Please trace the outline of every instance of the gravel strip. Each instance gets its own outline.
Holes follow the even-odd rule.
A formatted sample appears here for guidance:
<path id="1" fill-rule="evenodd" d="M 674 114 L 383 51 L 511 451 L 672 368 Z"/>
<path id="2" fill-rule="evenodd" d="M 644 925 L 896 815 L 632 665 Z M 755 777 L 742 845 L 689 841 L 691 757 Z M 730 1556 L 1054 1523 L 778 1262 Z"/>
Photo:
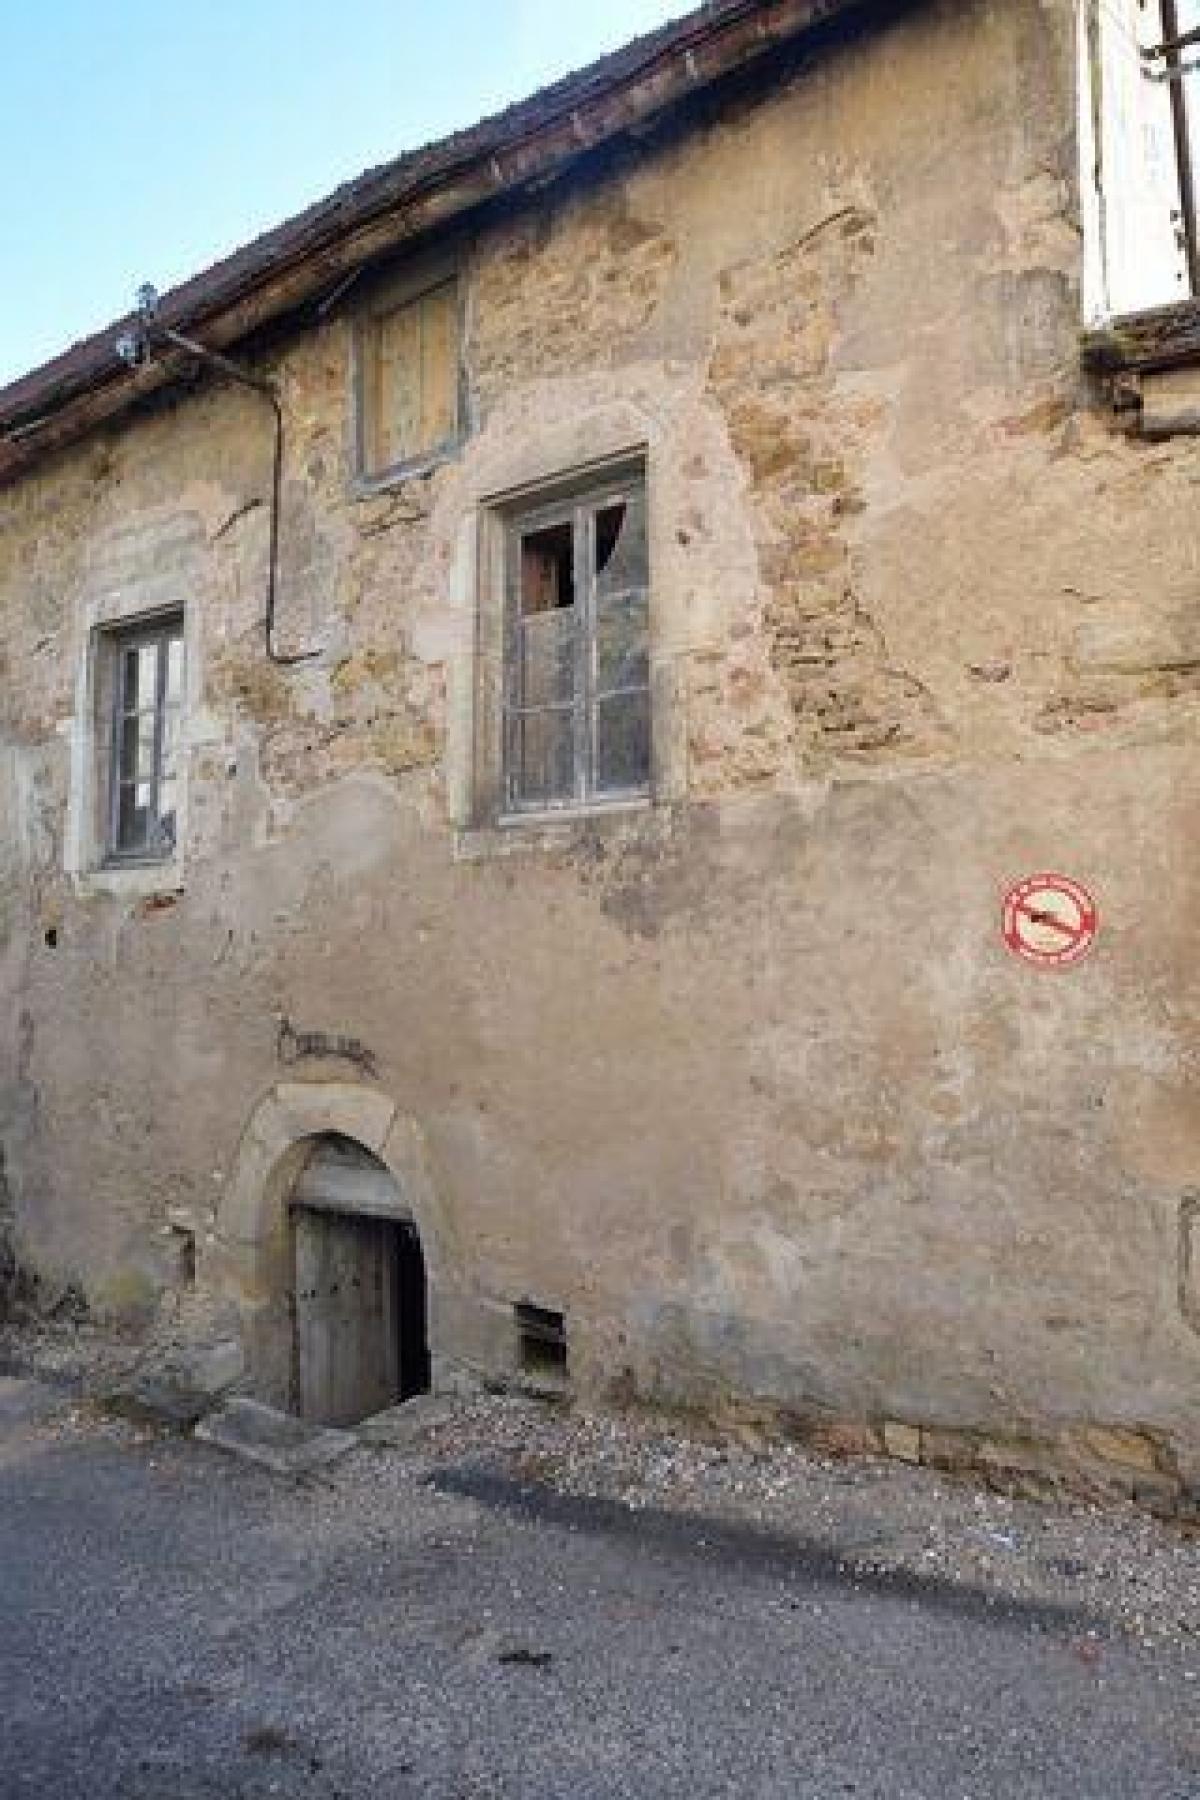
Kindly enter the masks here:
<path id="1" fill-rule="evenodd" d="M 747 1434 L 746 1441 L 704 1433 L 695 1423 L 645 1411 L 605 1412 L 509 1394 L 424 1399 L 384 1415 L 364 1433 L 365 1447 L 327 1476 L 330 1528 L 342 1517 L 377 1518 L 383 1531 L 414 1475 L 432 1480 L 455 1468 L 475 1471 L 535 1491 L 616 1505 L 630 1513 L 680 1513 L 795 1543 L 844 1565 L 850 1579 L 901 1574 L 1017 1604 L 1068 1608 L 1139 1644 L 1191 1646 L 1200 1635 L 1200 1535 L 1186 1527 L 1157 1520 L 1132 1505 L 1029 1501 L 978 1488 L 972 1481 L 882 1458 L 829 1459 L 796 1444 Z M 134 1366 L 137 1350 L 85 1326 L 0 1330 L 0 1372 L 28 1372 L 74 1390 L 77 1400 L 39 1428 L 49 1435 L 103 1432 L 117 1442 L 145 1443 L 147 1430 L 98 1416 L 86 1398 Z M 1089 1655 L 1086 1632 L 1078 1652 Z"/>
<path id="2" fill-rule="evenodd" d="M 852 1575 L 908 1574 L 1022 1603 L 1075 1608 L 1142 1644 L 1190 1643 L 1200 1635 L 1200 1538 L 1187 1529 L 1159 1521 L 1134 1507 L 1028 1501 L 978 1489 L 968 1481 L 885 1459 L 831 1460 L 787 1442 L 714 1441 L 655 1415 L 598 1413 L 508 1396 L 431 1403 L 421 1428 L 407 1433 L 409 1453 L 423 1458 L 430 1471 L 464 1465 L 564 1495 L 615 1502 L 631 1511 L 682 1512 L 802 1542 L 837 1557 Z"/>

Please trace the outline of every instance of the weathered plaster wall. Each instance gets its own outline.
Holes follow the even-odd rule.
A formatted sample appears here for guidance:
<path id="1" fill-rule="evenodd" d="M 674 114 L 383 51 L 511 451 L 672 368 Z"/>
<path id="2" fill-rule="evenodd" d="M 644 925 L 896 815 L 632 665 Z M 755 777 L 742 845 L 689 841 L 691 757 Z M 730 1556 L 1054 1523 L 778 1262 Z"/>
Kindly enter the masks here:
<path id="1" fill-rule="evenodd" d="M 353 1080 L 343 1062 L 279 1067 L 276 1021 L 354 1035 L 376 1054 L 379 1091 L 414 1133 L 437 1212 L 433 1333 L 443 1354 L 503 1360 L 509 1303 L 527 1296 L 567 1311 L 576 1379 L 721 1405 L 730 1394 L 1019 1437 L 1087 1421 L 1149 1434 L 1193 1466 L 1200 1342 L 1181 1305 L 1180 1207 L 1198 1177 L 1195 776 L 1200 644 L 1194 505 L 1200 447 L 1129 442 L 1080 381 L 1071 14 L 1067 0 L 931 5 L 761 98 L 742 97 L 699 131 L 643 150 L 478 236 L 469 249 L 467 354 L 473 428 L 460 456 L 431 476 L 365 502 L 348 497 L 348 317 L 334 316 L 277 357 L 289 426 L 279 636 L 322 655 L 290 672 L 265 663 L 261 630 L 268 422 L 254 397 L 213 389 L 80 449 L 0 496 L 0 783 L 7 827 L 0 881 L 1 1094 L 6 1163 L 26 1255 L 115 1310 L 149 1307 L 171 1268 L 170 1217 L 190 1216 L 201 1234 L 201 1279 L 270 1311 L 269 1262 L 220 1210 L 259 1142 L 246 1123 L 278 1081 Z M 607 452 L 645 445 L 651 498 L 656 755 L 672 805 L 556 829 L 488 830 L 472 819 L 477 604 L 489 606 L 478 519 L 488 497 Z M 77 797 L 90 630 L 167 596 L 189 609 L 189 781 L 181 871 L 166 886 L 91 875 Z M 1104 936 L 1089 962 L 1055 977 L 1018 965 L 999 944 L 998 901 L 1008 879 L 1049 865 L 1079 876 L 1098 894 Z"/>

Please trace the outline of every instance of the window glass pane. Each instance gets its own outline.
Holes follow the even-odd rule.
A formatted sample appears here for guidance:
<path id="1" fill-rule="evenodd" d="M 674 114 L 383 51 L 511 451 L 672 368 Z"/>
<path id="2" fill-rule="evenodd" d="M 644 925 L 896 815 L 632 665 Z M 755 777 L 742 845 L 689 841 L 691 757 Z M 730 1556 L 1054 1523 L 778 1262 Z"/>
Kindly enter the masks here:
<path id="1" fill-rule="evenodd" d="M 519 804 L 544 804 L 571 799 L 574 793 L 574 721 L 572 712 L 567 709 L 509 716 L 509 765 L 512 799 Z"/>
<path id="2" fill-rule="evenodd" d="M 599 700 L 595 707 L 596 787 L 601 792 L 644 790 L 648 787 L 650 770 L 650 711 L 648 690 Z"/>
<path id="3" fill-rule="evenodd" d="M 176 785 L 174 779 L 165 777 L 159 785 L 159 814 L 157 836 L 157 847 L 165 852 L 169 852 L 175 846 L 176 830 Z"/>
<path id="4" fill-rule="evenodd" d="M 132 728 L 137 734 L 133 743 L 133 763 L 123 770 L 124 774 L 138 781 L 150 781 L 155 773 L 155 715 L 151 713 L 139 713 L 136 718 L 126 718 L 124 728 L 128 734 Z"/>
<path id="5" fill-rule="evenodd" d="M 123 711 L 134 712 L 140 705 L 153 704 L 155 689 L 155 675 L 156 661 L 153 645 L 130 645 L 124 650 L 121 700 Z"/>
<path id="6" fill-rule="evenodd" d="M 621 500 L 598 509 L 595 518 L 595 555 L 598 594 L 612 593 L 625 589 L 644 586 L 647 579 L 647 545 L 645 493 L 640 489 Z"/>
<path id="7" fill-rule="evenodd" d="M 575 690 L 576 635 L 577 614 L 575 608 L 533 614 L 518 623 L 517 630 L 517 648 L 509 703 L 517 707 L 538 707 L 569 703 Z"/>
<path id="8" fill-rule="evenodd" d="M 169 705 L 178 705 L 182 698 L 183 643 L 181 637 L 172 637 L 167 643 L 167 665 L 166 699 Z"/>
<path id="9" fill-rule="evenodd" d="M 161 770 L 164 777 L 174 776 L 177 770 L 178 749 L 180 732 L 180 714 L 178 708 L 168 708 L 164 710 L 162 740 L 162 759 Z"/>
<path id="10" fill-rule="evenodd" d="M 595 629 L 596 635 L 595 686 L 598 696 L 616 689 L 646 687 L 649 681 L 647 590 L 641 589 L 609 596 L 597 595 Z"/>
<path id="11" fill-rule="evenodd" d="M 598 509 L 595 516 L 595 557 L 596 561 L 595 628 L 596 633 L 595 684 L 598 695 L 619 688 L 643 686 L 648 683 L 647 533 L 644 490 L 638 490 L 624 499 Z"/>
<path id="12" fill-rule="evenodd" d="M 137 731 L 136 767 L 129 772 L 141 780 L 150 781 L 154 772 L 155 714 L 151 712 L 144 712 L 139 714 L 136 721 Z"/>
<path id="13" fill-rule="evenodd" d="M 619 501 L 599 507 L 595 515 L 595 562 L 594 748 L 596 789 L 600 792 L 645 789 L 649 779 L 649 668 L 646 510 L 644 489 L 638 489 Z M 633 690 L 618 699 L 613 691 Z"/>
<path id="14" fill-rule="evenodd" d="M 122 783 L 119 789 L 117 831 L 117 847 L 123 851 L 136 851 L 145 848 L 147 840 L 149 787 L 146 783 L 138 785 Z"/>
<path id="15" fill-rule="evenodd" d="M 520 610 L 522 616 L 573 606 L 575 599 L 573 547 L 573 527 L 569 520 L 522 536 L 520 558 Z"/>
<path id="16" fill-rule="evenodd" d="M 136 654 L 137 663 L 136 702 L 137 707 L 154 707 L 157 697 L 157 677 L 159 654 L 159 645 L 155 642 L 148 642 L 137 647 Z M 133 710 L 135 701 L 127 696 L 126 709 Z"/>
<path id="17" fill-rule="evenodd" d="M 179 759 L 183 669 L 183 642 L 181 622 L 173 619 L 156 630 L 139 632 L 135 638 L 118 638 L 112 645 L 113 664 L 120 676 L 119 714 L 115 721 L 112 757 L 112 837 L 109 849 L 118 854 L 144 856 L 169 855 L 174 843 L 175 781 Z"/>
<path id="18" fill-rule="evenodd" d="M 139 721 L 136 715 L 122 719 L 120 726 L 119 778 L 126 780 L 133 780 L 137 774 L 138 735 Z"/>
<path id="19" fill-rule="evenodd" d="M 551 523 L 516 528 L 508 561 L 509 611 L 505 681 L 505 770 L 510 804 L 529 807 L 583 800 L 590 794 L 646 792 L 650 774 L 648 563 L 645 493 L 641 487 L 616 488 L 576 503 L 565 518 L 548 511 Z M 576 591 L 577 567 L 587 587 Z"/>
<path id="20" fill-rule="evenodd" d="M 154 737 L 155 717 L 153 713 L 145 712 L 123 718 L 121 723 L 120 778 L 124 780 L 148 779 L 152 776 L 154 763 Z"/>

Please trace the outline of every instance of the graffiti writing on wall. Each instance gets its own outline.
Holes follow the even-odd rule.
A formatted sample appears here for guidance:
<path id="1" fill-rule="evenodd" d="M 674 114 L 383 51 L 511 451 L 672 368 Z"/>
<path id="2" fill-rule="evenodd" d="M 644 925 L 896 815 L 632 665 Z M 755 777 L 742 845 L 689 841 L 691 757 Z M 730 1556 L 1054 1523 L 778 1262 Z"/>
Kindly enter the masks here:
<path id="1" fill-rule="evenodd" d="M 378 1066 L 374 1052 L 355 1037 L 316 1031 L 298 1031 L 287 1017 L 283 1015 L 279 1022 L 277 1045 L 278 1060 L 287 1067 L 309 1058 L 345 1060 L 352 1063 L 373 1079 L 378 1078 Z"/>

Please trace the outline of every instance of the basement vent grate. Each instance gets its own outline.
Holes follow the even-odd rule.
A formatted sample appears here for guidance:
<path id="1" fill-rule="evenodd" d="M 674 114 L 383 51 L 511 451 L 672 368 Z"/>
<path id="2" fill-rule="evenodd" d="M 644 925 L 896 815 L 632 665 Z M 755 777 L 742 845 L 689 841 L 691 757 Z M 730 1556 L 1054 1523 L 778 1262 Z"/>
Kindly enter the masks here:
<path id="1" fill-rule="evenodd" d="M 567 1341 L 564 1314 L 527 1302 L 515 1304 L 514 1313 L 517 1329 L 520 1367 L 527 1373 L 563 1377 L 567 1369 Z"/>

